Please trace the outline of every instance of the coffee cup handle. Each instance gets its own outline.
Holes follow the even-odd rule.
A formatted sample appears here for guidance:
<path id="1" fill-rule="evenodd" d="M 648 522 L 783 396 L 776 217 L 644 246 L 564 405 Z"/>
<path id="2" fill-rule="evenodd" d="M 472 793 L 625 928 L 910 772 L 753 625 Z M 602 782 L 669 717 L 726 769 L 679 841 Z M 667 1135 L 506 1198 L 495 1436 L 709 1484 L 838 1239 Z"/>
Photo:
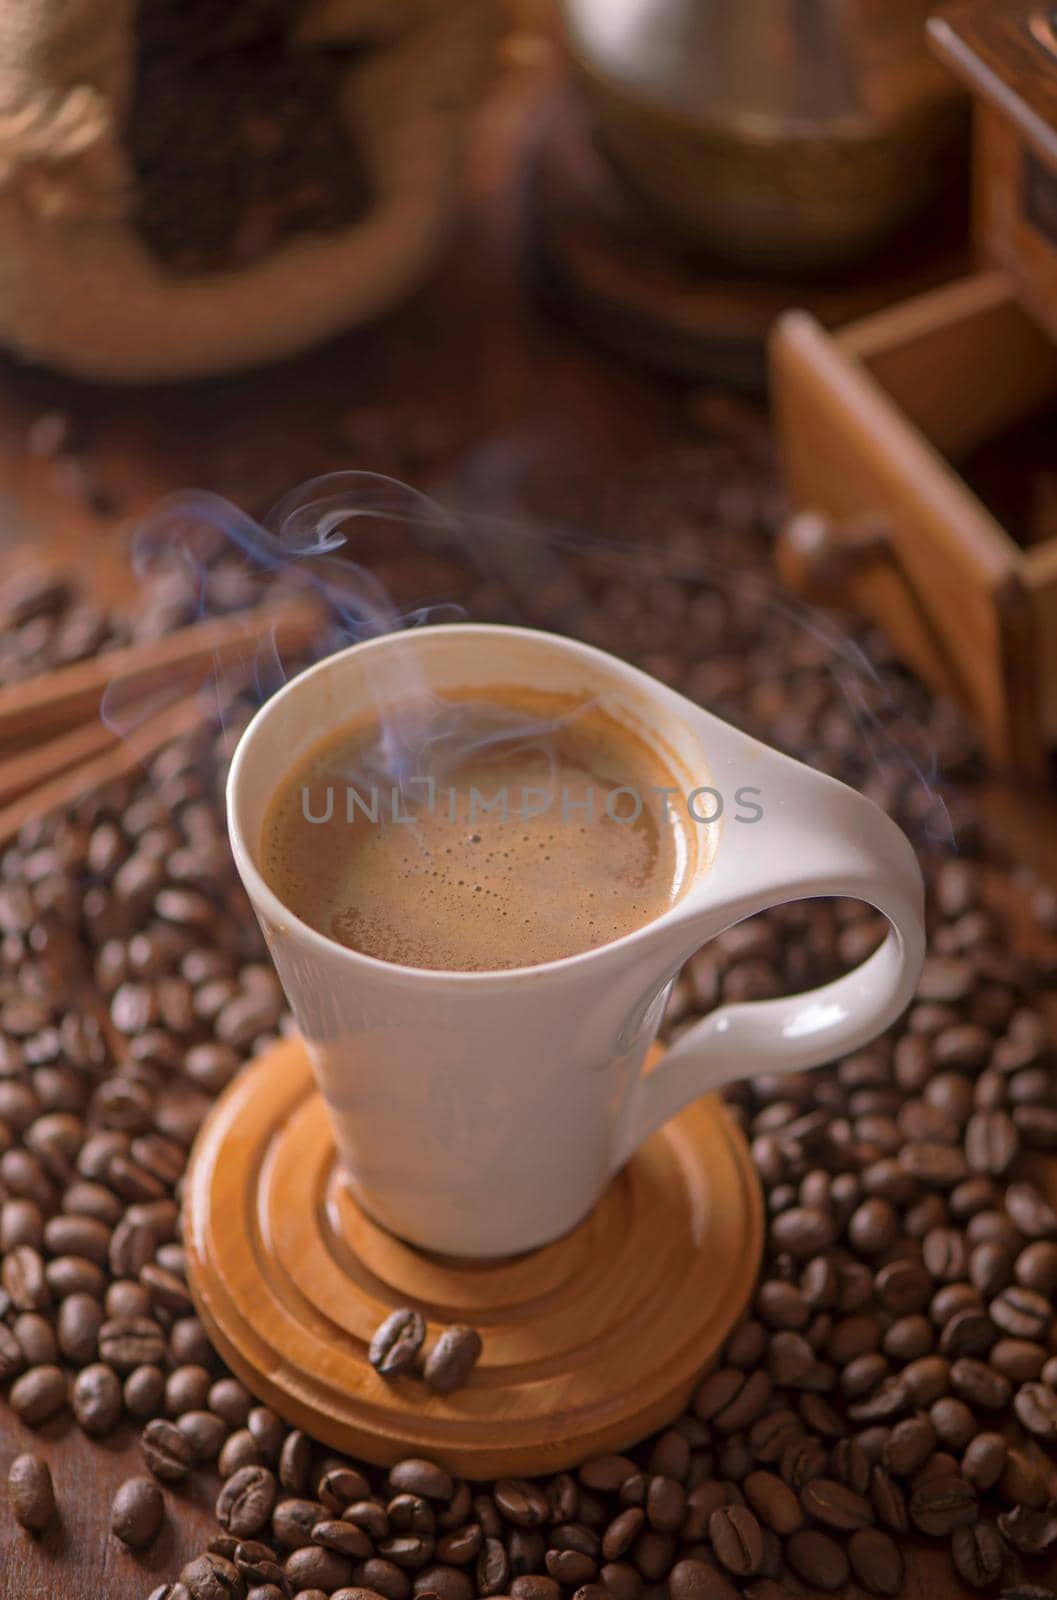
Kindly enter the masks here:
<path id="1" fill-rule="evenodd" d="M 859 967 L 816 989 L 785 997 L 724 1005 L 687 1029 L 632 1086 L 613 1171 L 653 1132 L 694 1099 L 747 1076 L 797 1072 L 830 1062 L 865 1045 L 897 1019 L 915 993 L 925 953 L 924 886 L 916 856 L 904 833 L 878 806 L 847 786 L 779 757 L 784 773 L 782 806 L 759 849 L 749 849 L 735 870 L 737 890 L 687 915 L 682 960 L 688 959 L 707 940 L 757 912 L 804 897 L 857 898 L 881 912 L 891 925 L 882 944 Z"/>

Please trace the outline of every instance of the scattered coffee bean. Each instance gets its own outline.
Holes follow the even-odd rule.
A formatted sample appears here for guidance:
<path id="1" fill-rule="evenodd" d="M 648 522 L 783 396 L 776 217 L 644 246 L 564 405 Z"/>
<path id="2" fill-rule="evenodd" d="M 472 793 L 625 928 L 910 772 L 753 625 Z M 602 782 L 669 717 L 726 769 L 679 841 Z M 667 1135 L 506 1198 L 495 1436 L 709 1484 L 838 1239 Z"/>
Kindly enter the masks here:
<path id="1" fill-rule="evenodd" d="M 64 1373 L 54 1365 L 33 1366 L 14 1381 L 8 1396 L 10 1405 L 20 1419 L 30 1427 L 44 1423 L 62 1409 L 67 1400 L 67 1382 Z"/>
<path id="2" fill-rule="evenodd" d="M 146 1424 L 141 1437 L 141 1448 L 146 1465 L 157 1478 L 165 1482 L 180 1482 L 188 1476 L 194 1461 L 192 1446 L 184 1434 L 172 1423 L 163 1419 L 156 1419 Z"/>
<path id="3" fill-rule="evenodd" d="M 83 1367 L 75 1379 L 71 1391 L 71 1403 L 74 1415 L 84 1432 L 94 1437 L 104 1437 L 113 1431 L 122 1415 L 122 1391 L 120 1382 L 112 1368 L 102 1363 L 93 1363 Z"/>
<path id="4" fill-rule="evenodd" d="M 161 1490 L 153 1480 L 145 1477 L 134 1477 L 122 1483 L 115 1494 L 112 1505 L 110 1526 L 116 1537 L 132 1550 L 143 1550 L 154 1541 L 160 1528 L 164 1512 L 164 1502 Z"/>
<path id="5" fill-rule="evenodd" d="M 735 1576 L 748 1577 L 759 1570 L 763 1557 L 763 1540 L 761 1527 L 747 1506 L 731 1505 L 716 1510 L 709 1520 L 709 1537 L 715 1554 L 724 1567 Z"/>
<path id="6" fill-rule="evenodd" d="M 46 1463 L 40 1458 L 31 1454 L 20 1454 L 12 1461 L 8 1476 L 8 1492 L 14 1516 L 22 1527 L 33 1533 L 42 1533 L 56 1517 L 56 1503 L 51 1473 Z"/>
<path id="7" fill-rule="evenodd" d="M 1005 1565 L 1005 1549 L 1001 1537 L 992 1523 L 980 1521 L 972 1525 L 956 1528 L 953 1533 L 951 1546 L 953 1563 L 959 1576 L 974 1587 L 982 1589 L 989 1588 L 999 1580 Z"/>
<path id="8" fill-rule="evenodd" d="M 847 1547 L 853 1573 L 858 1581 L 869 1593 L 885 1596 L 898 1596 L 903 1584 L 904 1564 L 899 1548 L 889 1535 L 874 1528 L 863 1528 L 852 1533 Z"/>
<path id="9" fill-rule="evenodd" d="M 919 1483 L 910 1496 L 909 1505 L 911 1520 L 920 1531 L 934 1537 L 943 1537 L 952 1533 L 956 1528 L 972 1524 L 978 1517 L 978 1504 L 975 1491 L 969 1481 L 955 1475 L 933 1477 Z"/>
<path id="10" fill-rule="evenodd" d="M 793 1534 L 786 1542 L 785 1555 L 794 1572 L 807 1584 L 827 1592 L 833 1592 L 843 1587 L 850 1574 L 849 1560 L 842 1546 L 831 1536 L 815 1529 L 803 1529 Z"/>

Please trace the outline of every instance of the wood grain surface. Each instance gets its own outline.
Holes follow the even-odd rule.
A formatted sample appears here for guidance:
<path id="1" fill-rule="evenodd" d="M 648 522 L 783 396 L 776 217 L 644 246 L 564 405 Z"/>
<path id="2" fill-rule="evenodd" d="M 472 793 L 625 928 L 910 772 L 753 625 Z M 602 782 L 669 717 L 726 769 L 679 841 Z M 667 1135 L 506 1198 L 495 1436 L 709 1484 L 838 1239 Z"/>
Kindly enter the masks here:
<path id="1" fill-rule="evenodd" d="M 418 477 L 413 419 L 444 428 L 444 456 L 462 472 L 495 473 L 497 448 L 512 472 L 525 441 L 569 437 L 628 462 L 646 459 L 674 438 L 684 395 L 582 345 L 575 334 L 534 310 L 523 292 L 516 184 L 510 182 L 533 101 L 524 91 L 536 66 L 515 69 L 483 118 L 466 220 L 445 265 L 420 296 L 387 324 L 279 370 L 213 383 L 150 391 L 101 389 L 0 362 L 0 544 L 9 560 L 46 559 L 79 568 L 111 603 L 131 602 L 135 588 L 123 559 L 131 525 L 158 492 L 187 484 L 212 488 L 253 509 L 263 509 L 303 477 L 384 457 L 409 479 Z M 163 1535 L 145 1558 L 128 1555 L 106 1532 L 112 1493 L 121 1479 L 143 1468 L 130 1430 L 103 1444 L 86 1441 L 69 1418 L 32 1433 L 0 1406 L 0 1476 L 19 1450 L 38 1449 L 52 1466 L 62 1511 L 62 1527 L 38 1542 L 15 1527 L 7 1505 L 0 1502 L 0 1600 L 141 1600 L 212 1536 L 215 1481 L 200 1475 L 190 1495 L 166 1489 L 169 1515 Z M 1057 840 L 1052 799 L 996 785 L 989 806 L 1013 848 L 1057 876 Z M 908 1600 L 972 1595 L 954 1584 L 946 1552 L 909 1542 Z M 60 460 L 33 454 L 31 424 L 50 413 L 65 419 L 71 447 Z M 381 438 L 363 431 L 362 408 L 369 404 L 394 418 Z"/>

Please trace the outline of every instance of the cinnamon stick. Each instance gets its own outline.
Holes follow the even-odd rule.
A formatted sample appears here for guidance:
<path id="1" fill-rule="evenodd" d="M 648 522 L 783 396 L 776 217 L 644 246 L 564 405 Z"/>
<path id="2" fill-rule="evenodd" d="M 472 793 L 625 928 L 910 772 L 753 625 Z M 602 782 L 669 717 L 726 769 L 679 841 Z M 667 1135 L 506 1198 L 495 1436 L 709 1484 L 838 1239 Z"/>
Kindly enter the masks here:
<path id="1" fill-rule="evenodd" d="M 278 649 L 296 649 L 307 645 L 323 626 L 324 614 L 316 601 L 302 596 L 193 624 L 160 638 L 143 641 L 0 689 L 0 742 L 55 732 L 98 717 L 104 693 L 112 684 L 136 699 L 172 687 L 197 667 L 226 667 L 247 658 L 261 645 L 272 639 Z"/>
<path id="2" fill-rule="evenodd" d="M 146 720 L 125 739 L 118 742 L 110 732 L 111 748 L 80 762 L 0 808 L 0 845 L 9 842 L 27 822 L 46 815 L 61 807 L 69 807 L 95 790 L 137 773 L 147 759 L 168 743 L 193 731 L 208 720 L 209 714 L 198 691 L 177 700 Z"/>

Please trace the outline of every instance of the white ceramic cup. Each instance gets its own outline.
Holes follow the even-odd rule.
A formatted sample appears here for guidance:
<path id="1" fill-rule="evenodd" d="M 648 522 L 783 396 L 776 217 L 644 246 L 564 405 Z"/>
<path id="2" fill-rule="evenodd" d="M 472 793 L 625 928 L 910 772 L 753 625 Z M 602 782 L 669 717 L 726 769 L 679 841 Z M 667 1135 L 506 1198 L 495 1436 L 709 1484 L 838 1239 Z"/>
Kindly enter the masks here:
<path id="1" fill-rule="evenodd" d="M 556 1238 L 585 1218 L 611 1178 L 644 1139 L 693 1099 L 745 1075 L 800 1071 L 861 1047 L 897 1018 L 914 993 L 924 952 L 923 889 L 918 863 L 904 834 L 876 805 L 845 786 L 753 740 L 631 666 L 579 642 L 524 629 L 459 624 L 389 634 L 335 654 L 293 680 L 258 711 L 238 744 L 227 784 L 228 819 L 234 855 L 309 1052 L 354 1194 L 367 1213 L 400 1237 L 433 1251 L 481 1258 L 519 1252 Z M 317 741 L 402 694 L 418 674 L 439 691 L 528 683 L 536 689 L 606 696 L 605 706 L 654 747 L 687 794 L 709 785 L 725 798 L 722 818 L 697 823 L 697 866 L 680 899 L 663 915 L 610 944 L 543 965 L 488 973 L 411 969 L 344 948 L 296 918 L 268 887 L 257 865 L 263 822 L 279 783 Z M 723 929 L 768 907 L 809 896 L 851 896 L 875 906 L 891 923 L 885 942 L 859 968 L 823 987 L 791 997 L 722 1006 L 682 1034 L 655 1070 L 642 1072 L 673 978 L 687 958 Z M 736 822 L 734 792 L 758 789 L 759 821 Z M 719 802 L 698 796 L 694 811 L 713 816 Z"/>

